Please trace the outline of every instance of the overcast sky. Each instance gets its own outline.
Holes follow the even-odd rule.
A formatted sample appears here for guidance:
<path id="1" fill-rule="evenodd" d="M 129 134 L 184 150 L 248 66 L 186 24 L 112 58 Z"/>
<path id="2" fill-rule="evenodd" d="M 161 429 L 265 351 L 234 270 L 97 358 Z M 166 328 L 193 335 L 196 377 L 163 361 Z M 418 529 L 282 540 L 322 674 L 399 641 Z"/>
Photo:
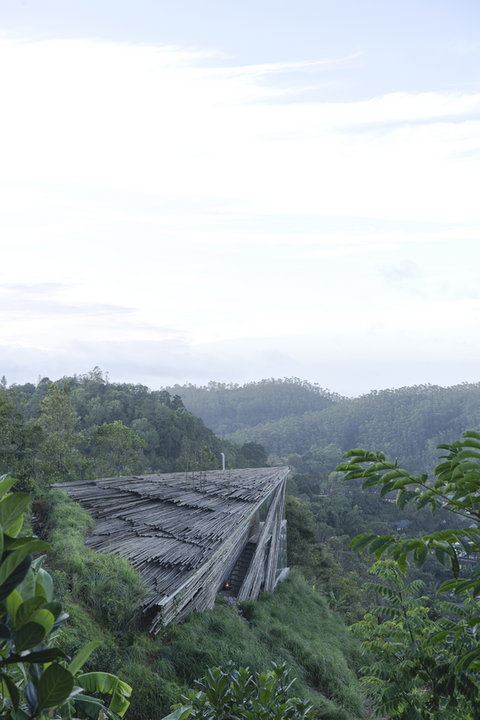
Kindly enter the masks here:
<path id="1" fill-rule="evenodd" d="M 241 0 L 2 0 L 0 4 L 0 343 L 1 371 L 11 383 L 85 372 L 99 365 L 115 381 L 142 382 L 154 388 L 178 382 L 245 381 L 296 375 L 346 395 L 427 382 L 445 385 L 480 379 L 480 3 L 476 0 Z"/>

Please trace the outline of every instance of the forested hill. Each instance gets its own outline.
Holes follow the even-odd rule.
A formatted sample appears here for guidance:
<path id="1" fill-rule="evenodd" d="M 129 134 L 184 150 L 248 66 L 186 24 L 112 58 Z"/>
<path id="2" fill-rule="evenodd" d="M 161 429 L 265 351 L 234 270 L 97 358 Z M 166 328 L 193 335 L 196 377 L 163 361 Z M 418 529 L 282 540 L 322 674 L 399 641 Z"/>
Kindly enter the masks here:
<path id="1" fill-rule="evenodd" d="M 236 442 L 254 441 L 263 445 L 269 453 L 284 455 L 291 453 L 304 454 L 313 448 L 336 447 L 340 453 L 353 447 L 365 447 L 382 449 L 392 456 L 400 458 L 403 465 L 414 471 L 433 467 L 438 457 L 435 449 L 438 444 L 455 440 L 463 431 L 480 426 L 480 384 L 462 384 L 447 388 L 425 385 L 372 392 L 358 398 L 346 399 L 299 381 L 269 381 L 245 386 L 245 395 L 241 394 L 244 388 L 211 385 L 206 389 L 190 389 L 186 394 L 180 386 L 175 389 L 189 408 L 193 408 L 191 398 L 195 397 L 195 411 L 211 426 L 232 426 L 230 418 L 247 420 L 251 417 L 251 426 L 242 428 L 228 436 Z M 259 423 L 260 411 L 250 414 L 242 409 L 243 397 L 248 398 L 247 407 L 255 408 L 260 407 L 264 416 L 271 412 L 274 407 L 285 415 L 267 422 Z M 313 398 L 324 407 L 312 409 Z M 294 401 L 291 409 L 288 404 L 289 390 Z M 302 410 L 302 398 L 308 399 Z M 215 424 L 212 416 L 216 410 L 217 416 Z M 265 396 L 269 401 L 262 407 Z"/>
<path id="2" fill-rule="evenodd" d="M 242 385 L 211 382 L 206 386 L 197 387 L 191 384 L 173 386 L 167 389 L 170 393 L 180 396 L 186 407 L 193 413 L 202 418 L 206 425 L 219 435 L 228 434 L 260 424 L 283 419 L 287 417 L 299 416 L 309 411 L 321 411 L 334 405 L 343 399 L 340 395 L 333 393 L 315 384 L 295 378 L 267 379 Z"/>
<path id="3" fill-rule="evenodd" d="M 245 467 L 264 463 L 265 457 L 254 447 L 244 449 L 246 454 L 232 443 L 219 440 L 203 421 L 185 408 L 180 397 L 164 390 L 152 391 L 141 384 L 111 383 L 96 369 L 88 374 L 63 378 L 53 383 L 45 377 L 36 384 L 30 383 L 8 387 L 5 380 L 0 384 L 0 474 L 8 472 L 17 477 L 42 484 L 103 476 L 218 468 L 221 462 L 220 452 L 224 450 L 230 467 Z"/>

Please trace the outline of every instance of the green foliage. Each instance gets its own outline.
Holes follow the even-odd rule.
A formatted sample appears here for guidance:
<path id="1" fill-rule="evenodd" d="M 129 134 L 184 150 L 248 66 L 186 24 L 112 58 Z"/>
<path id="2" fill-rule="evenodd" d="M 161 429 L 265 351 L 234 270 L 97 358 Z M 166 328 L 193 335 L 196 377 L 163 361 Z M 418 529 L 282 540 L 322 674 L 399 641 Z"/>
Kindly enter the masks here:
<path id="1" fill-rule="evenodd" d="M 0 387 L 0 472 L 4 473 L 18 463 L 19 464 L 23 448 L 24 438 L 21 416 L 14 403 L 5 388 Z"/>
<path id="2" fill-rule="evenodd" d="M 384 453 L 354 449 L 345 454 L 349 460 L 336 468 L 346 473 L 345 480 L 363 480 L 364 487 L 379 487 L 382 495 L 395 494 L 397 506 L 402 507 L 409 501 L 419 508 L 429 506 L 435 513 L 440 507 L 465 523 L 460 527 L 449 527 L 420 537 L 400 539 L 387 535 L 364 533 L 353 539 L 352 546 L 357 550 L 368 550 L 378 558 L 387 557 L 395 563 L 389 586 L 379 585 L 377 591 L 390 599 L 389 616 L 385 608 L 375 609 L 374 613 L 389 617 L 393 627 L 384 623 L 375 633 L 371 618 L 366 618 L 363 628 L 371 632 L 371 649 L 382 659 L 387 677 L 378 675 L 378 658 L 369 673 L 378 703 L 398 718 L 477 718 L 475 705 L 479 690 L 480 652 L 478 633 L 480 626 L 480 607 L 478 599 L 480 588 L 480 571 L 475 568 L 468 578 L 459 577 L 469 566 L 463 559 L 480 552 L 480 432 L 466 431 L 462 440 L 438 448 L 446 452 L 431 479 L 427 474 L 414 475 L 386 460 Z M 432 623 L 419 602 L 410 607 L 406 602 L 401 576 L 412 561 L 420 568 L 432 553 L 441 564 L 449 567 L 453 577 L 440 587 L 440 591 L 455 593 L 458 599 L 456 603 L 440 603 L 435 606 L 436 619 Z M 408 631 L 405 647 L 400 642 L 402 631 Z M 391 637 L 385 637 L 385 630 L 392 630 Z M 401 655 L 402 665 L 397 664 Z"/>
<path id="3" fill-rule="evenodd" d="M 374 606 L 362 621 L 351 627 L 361 640 L 367 663 L 363 670 L 362 682 L 379 712 L 388 714 L 388 717 L 403 720 L 462 720 L 475 718 L 480 685 L 478 675 L 467 670 L 459 670 L 458 658 L 465 650 L 464 639 L 452 631 L 455 616 L 463 616 L 463 608 L 449 603 L 436 603 L 433 607 L 430 599 L 420 594 L 423 589 L 422 581 L 407 582 L 394 561 L 378 561 L 371 570 L 380 579 L 369 587 L 380 599 L 381 604 Z"/>
<path id="4" fill-rule="evenodd" d="M 427 474 L 414 475 L 399 467 L 396 462 L 387 461 L 383 453 L 354 449 L 344 455 L 350 459 L 338 466 L 337 470 L 345 472 L 345 480 L 363 479 L 363 487 L 379 486 L 381 496 L 394 493 L 397 506 L 403 508 L 406 503 L 413 503 L 419 509 L 429 506 L 434 513 L 441 508 L 468 522 L 469 527 L 447 528 L 418 538 L 397 540 L 388 535 L 379 536 L 374 533 L 365 533 L 355 538 L 352 546 L 358 550 L 364 549 L 374 553 L 378 559 L 385 554 L 394 558 L 402 569 L 406 569 L 409 559 L 421 567 L 429 553 L 433 552 L 441 563 L 450 566 L 453 574 L 457 577 L 460 569 L 459 554 L 480 552 L 480 530 L 478 526 L 480 519 L 480 432 L 466 431 L 463 439 L 448 445 L 442 445 L 438 448 L 448 452 L 442 457 L 443 462 L 437 466 L 433 480 Z"/>
<path id="5" fill-rule="evenodd" d="M 164 720 L 172 720 L 220 720 L 233 716 L 239 720 L 308 720 L 317 717 L 312 704 L 291 695 L 291 687 L 294 682 L 290 680 L 287 666 L 274 664 L 272 669 L 259 673 L 251 673 L 248 668 L 236 668 L 232 666 L 210 668 L 204 677 L 196 683 L 201 689 L 197 692 L 192 692 L 184 698 L 185 704 Z"/>
<path id="6" fill-rule="evenodd" d="M 166 390 L 151 391 L 145 386 L 109 382 L 97 368 L 87 375 L 63 378 L 53 383 L 44 377 L 37 385 L 27 384 L 0 388 L 0 467 L 14 467 L 24 481 L 34 481 L 40 487 L 62 481 L 88 479 L 93 476 L 105 475 L 136 474 L 142 472 L 171 472 L 179 470 L 212 469 L 220 467 L 220 451 L 225 450 L 230 466 L 242 465 L 243 457 L 238 447 L 232 443 L 222 443 L 200 420 L 185 409 L 178 395 L 171 396 Z"/>
<path id="7" fill-rule="evenodd" d="M 108 616 L 106 609 L 111 601 L 107 597 L 103 607 L 98 610 L 95 606 L 103 600 L 88 586 L 88 574 L 83 578 L 90 551 L 81 543 L 89 528 L 89 519 L 82 509 L 58 491 L 53 491 L 50 535 L 54 541 L 55 578 L 61 585 L 65 602 L 71 615 L 69 632 L 59 639 L 61 649 L 71 653 L 83 645 L 87 637 L 102 639 L 102 646 L 95 651 L 95 662 L 133 685 L 135 689 L 128 715 L 130 720 L 157 720 L 167 714 L 172 704 L 178 702 L 195 680 L 213 666 L 231 662 L 240 667 L 248 664 L 252 672 L 261 673 L 275 661 L 285 661 L 297 678 L 297 694 L 309 698 L 324 720 L 352 720 L 361 715 L 362 699 L 351 668 L 359 657 L 356 645 L 340 618 L 329 610 L 324 599 L 301 578 L 292 573 L 292 578 L 283 583 L 273 595 L 265 595 L 260 601 L 247 603 L 230 608 L 223 600 L 210 612 L 192 613 L 182 625 L 169 625 L 156 640 L 149 639 L 136 629 L 132 617 L 128 618 L 128 601 L 136 603 L 141 595 L 131 584 L 125 600 L 123 624 Z M 117 558 L 104 558 L 116 562 Z"/>
<path id="8" fill-rule="evenodd" d="M 322 448 L 332 444 L 345 451 L 353 447 L 380 447 L 392 456 L 402 457 L 407 468 L 417 472 L 422 468 L 433 468 L 436 456 L 435 447 L 442 443 L 452 442 L 467 428 L 480 426 L 480 383 L 464 384 L 447 388 L 425 385 L 377 391 L 353 399 L 337 398 L 322 408 L 299 407 L 295 413 L 284 410 L 283 415 L 263 422 L 258 419 L 228 436 L 237 443 L 252 441 L 261 443 L 269 454 L 308 453 L 312 447 Z M 201 416 L 200 406 L 189 405 L 185 394 L 186 404 Z"/>
<path id="9" fill-rule="evenodd" d="M 146 445 L 145 441 L 135 432 L 123 424 L 119 419 L 111 423 L 105 423 L 98 427 L 94 435 L 94 443 L 93 458 L 95 465 L 95 473 L 96 477 L 127 475 L 141 472 L 145 465 L 145 460 L 142 452 Z"/>
<path id="10" fill-rule="evenodd" d="M 190 685 L 211 666 L 226 666 L 230 661 L 237 667 L 248 666 L 252 672 L 261 673 L 274 662 L 285 662 L 296 678 L 296 694 L 310 700 L 322 720 L 352 720 L 362 715 L 362 700 L 352 668 L 358 660 L 358 647 L 340 617 L 330 610 L 324 598 L 298 574 L 293 572 L 288 580 L 280 584 L 273 595 L 265 594 L 259 600 L 241 603 L 239 615 L 235 607 L 228 607 L 221 602 L 213 611 L 192 614 L 183 625 L 167 627 L 158 654 L 159 660 L 168 661 L 177 676 Z"/>
<path id="11" fill-rule="evenodd" d="M 32 459 L 34 475 L 41 485 L 73 479 L 82 479 L 88 467 L 88 463 L 81 453 L 81 448 L 84 441 L 83 435 L 78 431 L 79 419 L 75 412 L 71 390 L 67 387 L 51 383 L 47 393 L 40 404 L 40 416 L 27 427 L 27 436 L 33 445 L 34 455 Z"/>
<path id="12" fill-rule="evenodd" d="M 53 716 L 70 718 L 74 715 L 85 715 L 91 718 L 123 716 L 128 707 L 131 687 L 112 674 L 94 672 L 86 674 L 79 672 L 99 643 L 93 642 L 83 647 L 71 661 L 60 648 L 51 645 L 55 632 L 67 619 L 60 603 L 54 599 L 52 578 L 42 567 L 43 556 L 33 560 L 32 554 L 48 549 L 48 544 L 34 537 L 20 536 L 23 517 L 29 498 L 25 494 L 8 492 L 16 481 L 4 476 L 0 479 L 0 674 L 1 695 L 0 717 L 10 720 L 45 719 Z M 97 697 L 86 694 L 82 691 L 111 695 L 109 708 Z"/>
<path id="13" fill-rule="evenodd" d="M 262 467 L 267 466 L 268 457 L 266 452 L 262 445 L 252 442 L 248 443 L 244 443 L 239 449 L 237 453 L 237 458 L 236 467 Z"/>
<path id="14" fill-rule="evenodd" d="M 330 406 L 340 400 L 340 396 L 323 389 L 319 386 L 296 378 L 286 378 L 282 380 L 267 379 L 242 385 L 211 382 L 206 386 L 200 388 L 190 384 L 182 386 L 176 385 L 170 389 L 178 394 L 190 411 L 201 417 L 206 424 L 219 434 L 232 433 L 232 432 L 289 416 L 295 416 L 310 411 L 320 410 Z M 249 437 L 249 441 L 255 441 L 255 437 Z"/>

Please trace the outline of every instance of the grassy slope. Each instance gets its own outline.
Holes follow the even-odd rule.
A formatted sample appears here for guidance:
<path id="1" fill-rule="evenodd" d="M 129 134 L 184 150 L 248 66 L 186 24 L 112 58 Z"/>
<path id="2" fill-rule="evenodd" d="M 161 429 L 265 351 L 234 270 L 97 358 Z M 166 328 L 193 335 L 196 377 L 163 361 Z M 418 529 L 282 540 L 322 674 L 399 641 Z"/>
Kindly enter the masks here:
<path id="1" fill-rule="evenodd" d="M 266 595 L 256 602 L 243 603 L 241 608 L 229 607 L 223 602 L 210 612 L 192 614 L 184 624 L 168 626 L 155 641 L 140 631 L 138 608 L 143 593 L 138 577 L 121 558 L 96 554 L 83 545 L 91 523 L 89 516 L 63 494 L 56 492 L 50 497 L 49 533 L 52 544 L 50 564 L 55 570 L 57 587 L 72 617 L 63 639 L 64 648 L 71 651 L 89 639 L 100 638 L 103 643 L 90 662 L 90 666 L 117 673 L 135 687 L 135 694 L 128 716 L 130 720 L 155 720 L 164 716 L 185 690 L 211 666 L 231 661 L 255 670 L 266 669 L 274 661 L 286 660 L 297 679 L 296 692 L 311 697 L 324 720 L 352 720 L 360 715 L 361 698 L 352 669 L 357 659 L 355 642 L 339 617 L 329 610 L 323 598 L 296 573 L 272 595 Z"/>

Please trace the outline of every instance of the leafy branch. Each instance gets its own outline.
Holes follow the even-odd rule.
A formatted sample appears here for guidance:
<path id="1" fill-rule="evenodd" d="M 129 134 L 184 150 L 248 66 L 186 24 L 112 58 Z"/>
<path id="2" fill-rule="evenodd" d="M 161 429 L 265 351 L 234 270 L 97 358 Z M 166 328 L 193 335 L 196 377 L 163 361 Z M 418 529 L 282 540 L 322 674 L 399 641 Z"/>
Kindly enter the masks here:
<path id="1" fill-rule="evenodd" d="M 88 717 L 94 720 L 101 716 L 113 720 L 124 715 L 129 705 L 130 686 L 112 674 L 99 672 L 81 673 L 82 668 L 99 644 L 94 641 L 82 648 L 72 660 L 62 651 L 49 644 L 58 628 L 64 624 L 69 616 L 63 612 L 61 604 L 54 599 L 52 578 L 42 566 L 44 556 L 32 557 L 48 549 L 49 545 L 35 537 L 22 537 L 23 516 L 31 500 L 27 494 L 10 492 L 17 480 L 2 475 L 0 479 L 0 718 L 7 720 L 45 720 L 53 716 L 63 718 Z M 107 707 L 100 698 L 84 692 L 111 696 Z"/>

